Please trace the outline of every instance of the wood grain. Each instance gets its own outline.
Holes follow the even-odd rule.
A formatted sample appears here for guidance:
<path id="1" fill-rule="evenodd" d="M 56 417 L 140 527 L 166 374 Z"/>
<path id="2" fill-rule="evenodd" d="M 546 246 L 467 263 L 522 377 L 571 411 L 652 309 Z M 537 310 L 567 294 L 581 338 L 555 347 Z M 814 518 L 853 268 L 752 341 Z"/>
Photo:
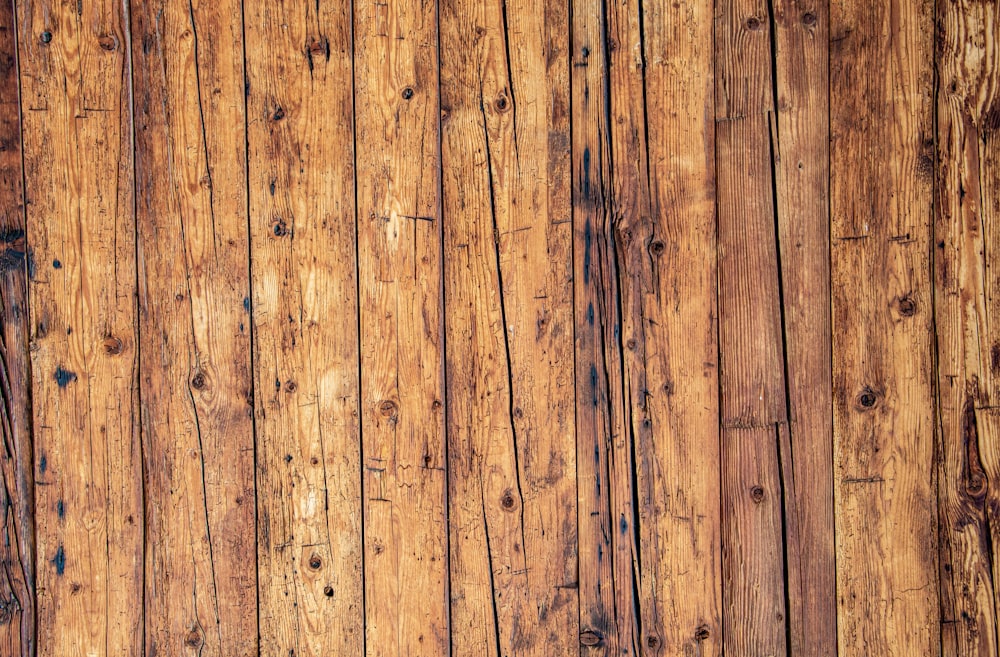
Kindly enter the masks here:
<path id="1" fill-rule="evenodd" d="M 136 258 L 129 78 L 129 27 L 121 4 L 99 1 L 82 5 L 17 2 L 27 237 L 26 261 L 29 278 L 37 565 L 37 655 L 142 655 L 143 538 L 142 477 L 137 387 Z"/>
<path id="2" fill-rule="evenodd" d="M 0 3 L 0 241 L 3 245 L 0 254 L 0 391 L 3 446 L 0 452 L 0 653 L 14 657 L 32 657 L 35 653 L 34 485 L 32 459 L 31 386 L 27 284 L 27 254 L 16 33 L 13 2 Z"/>
<path id="3" fill-rule="evenodd" d="M 254 383 L 257 392 L 258 568 L 262 654 L 306 657 L 335 653 L 347 657 L 364 655 L 364 615 L 362 579 L 360 429 L 358 411 L 358 335 L 355 224 L 351 16 L 349 4 L 319 3 L 282 4 L 249 3 L 246 27 L 251 260 L 253 280 Z"/>
<path id="4" fill-rule="evenodd" d="M 934 289 L 937 348 L 938 421 L 940 437 L 938 476 L 943 653 L 950 656 L 991 654 L 997 652 L 997 590 L 998 492 L 994 483 L 1000 478 L 1000 406 L 1000 330 L 994 319 L 1000 311 L 997 274 L 991 265 L 1000 253 L 1000 146 L 996 132 L 1000 124 L 1000 65 L 997 60 L 1000 11 L 996 3 L 960 2 L 938 3 L 936 48 L 937 74 L 936 116 L 937 138 L 934 240 Z"/>
<path id="5" fill-rule="evenodd" d="M 358 257 L 361 363 L 361 423 L 363 439 L 364 553 L 366 654 L 375 657 L 404 655 L 445 655 L 449 644 L 448 540 L 445 418 L 440 133 L 437 3 L 432 0 L 417 2 L 361 0 L 354 6 L 356 116 L 357 172 Z"/>
<path id="6" fill-rule="evenodd" d="M 836 534 L 839 653 L 934 655 L 940 652 L 932 378 L 932 334 L 931 243 L 933 159 L 933 6 L 924 0 L 866 2 L 838 0 L 831 5 L 830 97 L 831 155 L 831 250 Z"/>
<path id="7" fill-rule="evenodd" d="M 245 104 L 241 4 L 231 0 L 202 3 L 162 0 L 132 6 L 135 116 L 142 420 L 146 515 L 145 540 L 145 649 L 147 653 L 245 657 L 258 654 L 253 420 L 250 341 Z"/>
<path id="8" fill-rule="evenodd" d="M 448 403 L 452 650 L 459 654 L 577 655 L 579 651 L 576 545 L 576 457 L 573 421 L 572 265 L 569 179 L 569 135 L 566 7 L 553 3 L 532 1 L 475 3 L 450 0 L 441 5 L 442 49 L 453 54 L 441 62 L 443 199 L 444 233 Z"/>

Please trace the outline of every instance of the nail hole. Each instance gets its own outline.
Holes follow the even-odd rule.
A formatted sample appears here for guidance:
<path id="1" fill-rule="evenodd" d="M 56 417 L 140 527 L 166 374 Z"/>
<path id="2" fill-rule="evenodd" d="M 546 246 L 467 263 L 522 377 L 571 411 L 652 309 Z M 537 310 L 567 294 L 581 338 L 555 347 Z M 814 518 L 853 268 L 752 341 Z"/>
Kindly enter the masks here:
<path id="1" fill-rule="evenodd" d="M 405 87 L 402 91 L 401 95 L 404 100 L 410 100 L 414 95 L 414 90 L 410 87 Z"/>
<path id="2" fill-rule="evenodd" d="M 317 555 L 312 555 L 309 560 L 308 564 L 310 569 L 314 570 L 318 570 L 322 567 L 322 562 L 321 558 Z"/>
<path id="3" fill-rule="evenodd" d="M 52 39 L 52 35 L 49 31 L 45 31 L 40 34 L 40 39 L 42 43 L 50 43 Z"/>
<path id="4" fill-rule="evenodd" d="M 334 595 L 334 591 L 332 587 L 331 586 L 328 586 L 324 587 L 323 592 L 326 597 L 331 597 Z"/>
<path id="5" fill-rule="evenodd" d="M 859 406 L 865 409 L 869 409 L 875 406 L 877 401 L 877 396 L 874 390 L 866 386 L 859 395 L 857 401 Z"/>

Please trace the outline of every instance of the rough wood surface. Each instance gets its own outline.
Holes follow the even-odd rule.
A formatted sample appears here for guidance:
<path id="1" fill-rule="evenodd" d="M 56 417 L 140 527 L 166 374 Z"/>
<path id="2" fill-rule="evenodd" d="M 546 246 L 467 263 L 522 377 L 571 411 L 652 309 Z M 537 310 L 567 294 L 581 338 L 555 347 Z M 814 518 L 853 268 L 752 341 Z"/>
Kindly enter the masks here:
<path id="1" fill-rule="evenodd" d="M 360 406 L 363 447 L 364 565 L 366 654 L 378 657 L 446 655 L 449 642 L 449 570 L 445 418 L 440 131 L 437 1 L 360 0 L 354 5 L 356 143 L 365 146 L 357 151 L 357 238 L 360 320 Z"/>
<path id="2" fill-rule="evenodd" d="M 87 655 L 140 655 L 143 626 L 143 521 L 137 376 L 139 361 L 136 319 L 136 253 L 127 18 L 120 3 L 110 2 L 75 4 L 17 2 L 23 140 L 30 312 L 37 577 L 37 651 L 40 656 Z"/>
<path id="3" fill-rule="evenodd" d="M 258 583 L 260 591 L 261 654 L 276 656 L 363 655 L 364 619 L 362 580 L 360 433 L 358 410 L 358 331 L 354 195 L 353 118 L 352 71 L 351 14 L 349 5 L 325 2 L 292 4 L 249 3 L 246 27 L 251 261 L 254 291 L 247 304 L 253 315 L 256 405 L 258 509 Z"/>
<path id="4" fill-rule="evenodd" d="M 32 461 L 31 392 L 27 282 L 27 242 L 23 188 L 19 87 L 13 2 L 2 2 L 0 6 L 0 244 L 0 398 L 0 418 L 3 443 L 0 447 L 0 654 L 16 657 L 32 657 L 35 653 L 34 497 Z"/>
<path id="5" fill-rule="evenodd" d="M 995 320 L 1000 311 L 995 263 L 1000 255 L 1000 145 L 996 131 L 1000 126 L 1000 8 L 997 3 L 939 2 L 937 9 L 937 128 L 934 297 L 937 340 L 938 423 L 940 434 L 938 477 L 943 653 L 950 656 L 990 655 L 997 652 L 997 553 L 1000 492 L 996 484 L 1000 477 L 1000 329 Z"/>
<path id="6" fill-rule="evenodd" d="M 4 0 L 0 10 L 0 654 L 4 657 L 237 657 L 517 655 L 616 657 L 979 655 L 998 651 L 997 526 L 999 334 L 996 328 L 1000 31 L 997 0 L 382 0 L 275 2 L 253 0 Z"/>
<path id="7" fill-rule="evenodd" d="M 245 657 L 258 654 L 254 456 L 250 338 L 245 103 L 241 3 L 231 0 L 192 3 L 181 0 L 160 0 L 132 5 L 132 45 L 135 115 L 142 429 L 145 514 L 145 651 L 148 655 L 192 652 L 203 657 Z"/>
<path id="8" fill-rule="evenodd" d="M 573 427 L 573 378 L 572 260 L 569 185 L 568 7 L 538 0 L 481 3 L 450 0 L 441 3 L 442 49 L 453 54 L 441 61 L 443 208 L 446 218 L 444 233 L 448 403 L 452 650 L 457 654 L 520 655 L 575 655 L 579 653 L 576 541 L 576 446 Z"/>
<path id="9" fill-rule="evenodd" d="M 839 651 L 843 654 L 892 655 L 937 655 L 941 649 L 937 562 L 937 516 L 935 496 L 931 249 L 933 158 L 933 5 L 925 0 L 837 0 L 830 5 L 831 249 L 834 421 L 834 463 Z"/>

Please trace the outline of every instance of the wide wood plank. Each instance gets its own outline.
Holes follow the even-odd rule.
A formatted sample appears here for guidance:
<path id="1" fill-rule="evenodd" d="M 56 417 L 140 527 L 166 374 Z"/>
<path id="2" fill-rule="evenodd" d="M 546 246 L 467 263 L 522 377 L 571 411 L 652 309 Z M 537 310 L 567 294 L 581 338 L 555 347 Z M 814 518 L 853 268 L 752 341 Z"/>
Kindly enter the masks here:
<path id="1" fill-rule="evenodd" d="M 158 0 L 132 5 L 137 188 L 143 451 L 146 486 L 145 633 L 146 653 L 245 657 L 258 654 L 254 464 L 250 338 L 245 114 L 241 6 L 236 0 L 201 2 Z"/>
<path id="2" fill-rule="evenodd" d="M 825 0 L 778 0 L 772 4 L 775 103 L 772 157 L 780 271 L 788 427 L 779 446 L 784 502 L 788 646 L 792 655 L 830 655 L 836 651 L 836 608 L 833 501 L 831 340 L 830 327 L 829 174 L 829 3 Z"/>
<path id="3" fill-rule="evenodd" d="M 3 403 L 0 409 L 0 429 L 3 441 L 0 451 L 0 653 L 14 657 L 29 657 L 35 654 L 35 591 L 33 479 L 30 395 L 31 391 L 27 283 L 27 255 L 16 37 L 13 2 L 2 2 L 0 6 L 0 244 L 0 388 Z"/>
<path id="4" fill-rule="evenodd" d="M 254 350 L 259 503 L 258 512 L 258 570 L 262 655 L 307 657 L 331 654 L 360 657 L 363 653 L 364 623 L 362 560 L 360 429 L 358 415 L 358 335 L 354 190 L 354 157 L 351 16 L 349 3 L 248 3 L 246 34 L 249 134 L 250 225 L 252 250 Z"/>
<path id="5" fill-rule="evenodd" d="M 358 247 L 361 365 L 361 421 L 363 440 L 364 564 L 367 656 L 447 655 L 449 642 L 448 556 L 442 272 L 437 4 L 434 0 L 420 2 L 361 0 L 354 5 Z"/>
<path id="6" fill-rule="evenodd" d="M 831 4 L 830 96 L 831 100 L 831 226 L 835 495 L 839 653 L 845 655 L 937 655 L 940 650 L 934 462 L 934 407 L 932 393 L 932 295 L 930 273 L 933 159 L 933 5 L 927 0 L 837 0 Z"/>
<path id="7" fill-rule="evenodd" d="M 612 438 L 612 514 L 619 621 L 620 645 L 638 655 L 719 655 L 722 649 L 722 601 L 718 378 L 715 135 L 713 116 L 713 12 L 710 3 L 685 4 L 623 1 L 608 4 L 609 26 L 612 225 L 609 237 L 616 263 L 621 309 L 619 349 L 623 359 L 622 389 L 624 416 Z M 638 572 L 634 585 L 639 611 L 629 610 L 628 570 Z M 631 627 L 624 621 L 634 613 Z"/>
<path id="8" fill-rule="evenodd" d="M 579 653 L 576 544 L 576 447 L 573 422 L 572 268 L 570 219 L 567 42 L 567 6 L 538 0 L 485 3 L 448 0 L 441 5 L 442 50 L 451 54 L 441 64 L 443 189 L 448 403 L 452 650 L 455 654 L 522 655 L 575 655 Z"/>
<path id="9" fill-rule="evenodd" d="M 716 41 L 716 131 L 718 184 L 720 371 L 723 497 L 723 545 L 725 652 L 742 655 L 787 655 L 784 550 L 784 480 L 779 446 L 789 442 L 775 208 L 771 135 L 775 123 L 769 5 L 762 0 L 720 0 L 717 4 Z"/>
<path id="10" fill-rule="evenodd" d="M 142 612 L 142 477 L 137 390 L 136 277 L 135 227 L 129 79 L 129 29 L 121 2 L 73 3 L 17 2 L 17 13 L 27 215 L 27 256 L 30 299 L 37 555 L 37 654 L 42 657 L 142 655 Z"/>
<path id="11" fill-rule="evenodd" d="M 941 436 L 938 476 L 943 652 L 947 656 L 996 654 L 998 647 L 997 624 L 997 547 L 1000 543 L 1000 492 L 995 484 L 1000 480 L 1000 327 L 994 318 L 1000 315 L 1000 279 L 993 264 L 1000 258 L 1000 92 L 1000 8 L 997 4 L 963 1 L 938 3 L 936 53 L 938 78 L 936 103 L 937 154 L 934 238 L 938 408 Z"/>

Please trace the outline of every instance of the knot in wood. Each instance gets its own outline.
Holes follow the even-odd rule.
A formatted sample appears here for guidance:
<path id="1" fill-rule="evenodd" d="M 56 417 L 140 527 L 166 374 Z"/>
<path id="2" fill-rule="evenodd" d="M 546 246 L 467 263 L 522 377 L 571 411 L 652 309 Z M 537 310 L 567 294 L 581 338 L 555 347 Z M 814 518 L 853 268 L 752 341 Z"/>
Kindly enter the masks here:
<path id="1" fill-rule="evenodd" d="M 580 633 L 580 641 L 581 645 L 593 647 L 602 645 L 603 641 L 603 637 L 599 632 L 592 630 L 585 630 Z"/>
<path id="2" fill-rule="evenodd" d="M 762 502 L 765 496 L 765 491 L 763 487 L 759 485 L 756 485 L 750 488 L 750 496 L 752 501 L 756 504 L 758 504 Z"/>
<path id="3" fill-rule="evenodd" d="M 378 406 L 380 414 L 385 417 L 394 418 L 398 415 L 398 407 L 396 403 L 391 400 L 383 400 Z"/>

